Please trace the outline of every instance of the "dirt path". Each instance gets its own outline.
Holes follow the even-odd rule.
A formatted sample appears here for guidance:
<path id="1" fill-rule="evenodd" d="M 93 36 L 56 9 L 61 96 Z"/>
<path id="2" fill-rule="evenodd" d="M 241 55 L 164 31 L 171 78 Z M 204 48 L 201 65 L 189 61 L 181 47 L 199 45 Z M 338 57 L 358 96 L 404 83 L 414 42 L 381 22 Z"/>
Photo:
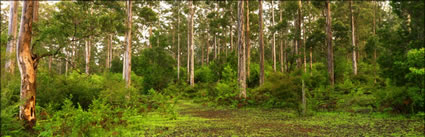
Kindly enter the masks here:
<path id="1" fill-rule="evenodd" d="M 424 136 L 424 121 L 419 119 L 409 119 L 397 117 L 391 118 L 381 118 L 362 114 L 358 114 L 329 112 L 318 113 L 313 116 L 309 116 L 301 117 L 297 116 L 295 112 L 290 112 L 280 109 L 263 109 L 255 108 L 233 109 L 216 109 L 190 102 L 191 101 L 180 101 L 177 105 L 177 110 L 179 114 L 177 120 L 167 121 L 168 126 L 171 122 L 173 126 L 165 128 L 166 132 L 161 131 L 159 135 L 170 136 L 398 136 L 402 135 L 407 136 Z"/>

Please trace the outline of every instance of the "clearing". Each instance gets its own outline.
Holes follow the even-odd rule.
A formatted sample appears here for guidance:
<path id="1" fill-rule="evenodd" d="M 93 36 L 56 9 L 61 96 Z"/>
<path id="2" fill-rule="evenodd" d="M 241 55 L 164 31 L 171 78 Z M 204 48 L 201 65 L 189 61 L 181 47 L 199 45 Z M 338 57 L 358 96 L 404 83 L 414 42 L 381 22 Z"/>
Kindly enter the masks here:
<path id="1" fill-rule="evenodd" d="M 311 116 L 298 116 L 296 112 L 292 112 L 281 109 L 266 109 L 254 108 L 232 109 L 222 109 L 212 108 L 205 105 L 198 104 L 185 100 L 179 100 L 176 107 L 178 114 L 177 119 L 173 120 L 164 117 L 157 113 L 149 114 L 144 121 L 143 128 L 146 130 L 139 133 L 149 136 L 425 136 L 424 124 L 424 120 L 419 118 L 408 118 L 401 116 L 393 116 L 382 114 L 361 114 L 338 112 L 319 112 Z"/>

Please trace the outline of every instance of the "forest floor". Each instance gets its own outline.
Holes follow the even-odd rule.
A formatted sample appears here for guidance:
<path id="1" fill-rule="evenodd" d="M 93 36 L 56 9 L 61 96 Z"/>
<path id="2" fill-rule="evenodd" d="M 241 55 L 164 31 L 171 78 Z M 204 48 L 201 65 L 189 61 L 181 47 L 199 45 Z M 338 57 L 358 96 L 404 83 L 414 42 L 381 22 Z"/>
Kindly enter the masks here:
<path id="1" fill-rule="evenodd" d="M 223 109 L 212 108 L 205 105 L 196 104 L 186 100 L 179 100 L 176 106 L 178 114 L 177 119 L 173 120 L 162 118 L 159 114 L 157 118 L 147 118 L 144 135 L 167 136 L 425 136 L 424 120 L 419 118 L 407 118 L 403 116 L 391 116 L 383 114 L 362 114 L 335 112 L 318 112 L 309 116 L 300 116 L 295 112 L 286 111 L 282 109 L 268 109 L 254 108 L 232 109 Z"/>

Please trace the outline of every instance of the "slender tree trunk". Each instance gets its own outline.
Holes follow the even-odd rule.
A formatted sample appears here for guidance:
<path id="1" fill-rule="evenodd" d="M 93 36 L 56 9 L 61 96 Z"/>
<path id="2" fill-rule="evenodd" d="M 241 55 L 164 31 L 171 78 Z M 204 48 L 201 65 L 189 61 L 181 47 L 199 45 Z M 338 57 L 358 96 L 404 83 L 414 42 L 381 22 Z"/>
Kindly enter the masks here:
<path id="1" fill-rule="evenodd" d="M 288 54 L 286 50 L 287 50 L 287 42 L 285 38 L 283 45 L 284 43 L 283 51 L 284 49 L 283 53 L 284 59 L 284 63 L 285 67 L 284 65 L 285 69 L 284 67 L 285 72 L 288 72 L 288 64 L 287 57 L 288 59 Z"/>
<path id="2" fill-rule="evenodd" d="M 313 62 L 313 58 L 312 47 L 309 48 L 310 62 L 310 73 L 312 76 L 312 71 L 313 67 L 312 66 Z"/>
<path id="3" fill-rule="evenodd" d="M 58 74 L 62 74 L 62 67 L 63 61 L 62 63 L 59 59 L 57 69 L 58 70 Z"/>
<path id="4" fill-rule="evenodd" d="M 313 67 L 312 68 L 313 60 L 313 50 L 311 44 L 309 48 L 310 63 L 310 75 L 312 75 L 312 71 Z M 311 18 L 308 18 L 308 22 L 310 23 L 311 22 Z"/>
<path id="5" fill-rule="evenodd" d="M 217 56 L 221 55 L 220 54 L 220 49 L 221 51 L 220 47 L 221 43 L 220 44 L 220 39 L 219 37 L 217 44 Z"/>
<path id="6" fill-rule="evenodd" d="M 209 57 L 210 49 L 209 51 L 210 47 L 210 42 L 211 41 L 207 40 L 207 49 L 206 62 L 208 66 L 209 64 Z M 209 38 L 208 37 L 208 39 L 209 39 Z"/>
<path id="7" fill-rule="evenodd" d="M 273 34 L 272 48 L 273 64 L 273 69 L 275 73 L 276 71 L 276 51 L 275 40 L 276 34 L 274 31 Z M 272 8 L 271 6 L 272 14 L 272 26 L 276 25 L 275 24 L 274 11 L 274 1 L 270 1 L 272 2 Z"/>
<path id="8" fill-rule="evenodd" d="M 245 48 L 244 22 L 244 1 L 238 1 L 238 60 L 239 64 L 238 68 L 239 76 L 239 80 L 238 78 L 240 90 L 239 98 L 246 98 L 246 79 L 245 68 L 246 70 L 245 62 L 246 64 L 245 57 Z"/>
<path id="9" fill-rule="evenodd" d="M 217 42 L 216 35 L 214 35 L 214 36 L 214 61 L 217 57 L 217 43 L 216 40 Z"/>
<path id="10" fill-rule="evenodd" d="M 75 63 L 76 65 L 75 61 L 76 51 L 77 46 L 75 41 L 74 40 L 73 46 L 70 48 L 72 48 L 71 55 L 71 68 L 76 68 L 76 67 Z"/>
<path id="11" fill-rule="evenodd" d="M 246 3 L 247 10 L 246 13 L 246 34 L 245 38 L 246 40 L 246 77 L 247 79 L 250 78 L 250 47 L 251 49 L 250 42 L 250 25 L 249 16 L 250 12 L 249 7 L 249 0 L 247 0 Z"/>
<path id="12" fill-rule="evenodd" d="M 355 32 L 354 17 L 352 7 L 352 0 L 350 0 L 350 4 L 349 2 L 350 7 L 351 19 L 352 37 L 352 41 L 353 49 L 352 53 L 353 67 L 354 75 L 357 75 L 357 64 L 356 49 L 357 51 L 356 43 L 355 38 L 356 40 Z"/>
<path id="13" fill-rule="evenodd" d="M 177 17 L 178 15 L 177 22 L 177 31 L 178 29 L 177 34 L 177 79 L 179 82 L 180 78 L 180 30 L 179 32 L 180 28 L 180 2 L 178 5 L 178 13 Z"/>
<path id="14" fill-rule="evenodd" d="M 302 43 L 303 47 L 303 58 L 304 64 L 303 62 L 304 66 L 304 70 L 305 74 L 307 71 L 307 67 L 306 52 L 306 47 L 307 49 L 306 42 L 306 27 L 304 23 L 303 30 L 303 43 L 302 41 L 303 45 Z"/>
<path id="15" fill-rule="evenodd" d="M 376 44 L 374 48 L 373 63 L 373 68 L 374 80 L 374 84 L 376 84 L 377 77 L 376 76 L 376 55 L 377 57 L 376 52 L 376 48 L 377 50 Z M 374 10 L 373 21 L 373 35 L 376 36 L 376 9 L 377 11 L 376 6 L 376 1 L 373 1 Z"/>
<path id="16" fill-rule="evenodd" d="M 48 69 L 49 72 L 51 72 L 52 63 L 53 59 L 52 56 L 49 56 Z"/>
<path id="17" fill-rule="evenodd" d="M 131 1 L 127 1 L 128 7 L 127 12 L 128 18 L 127 27 L 128 25 L 127 36 L 127 42 L 126 51 L 127 55 L 126 64 L 125 63 L 126 68 L 125 79 L 127 88 L 129 88 L 131 84 L 131 75 L 131 45 L 132 37 L 131 33 L 132 27 L 132 3 Z"/>
<path id="18" fill-rule="evenodd" d="M 17 35 L 18 19 L 18 15 L 19 1 L 13 1 L 11 4 L 10 11 L 8 29 L 8 33 L 9 39 L 7 44 L 6 53 L 6 59 L 5 68 L 6 72 L 12 75 L 14 75 L 15 69 L 15 62 Z"/>
<path id="19" fill-rule="evenodd" d="M 282 32 L 280 32 L 281 37 L 280 40 L 280 58 L 281 72 L 284 72 L 284 63 L 283 59 L 284 61 L 284 56 L 283 51 L 284 53 L 283 46 L 283 39 L 284 37 Z M 282 11 L 281 9 L 279 10 L 280 16 L 279 21 L 282 22 Z"/>
<path id="20" fill-rule="evenodd" d="M 19 115 L 20 119 L 25 120 L 26 127 L 32 129 L 36 122 L 35 108 L 36 100 L 36 69 L 38 61 L 33 59 L 30 47 L 32 34 L 32 28 L 34 5 L 34 1 L 24 1 L 22 12 L 19 35 L 17 45 L 17 50 L 16 50 L 18 66 L 20 72 L 21 78 L 20 96 L 20 100 L 23 102 L 20 107 Z"/>
<path id="21" fill-rule="evenodd" d="M 67 52 L 66 56 L 65 65 L 65 76 L 67 76 L 68 70 L 68 66 L 69 68 L 68 64 L 69 56 Z"/>
<path id="22" fill-rule="evenodd" d="M 109 67 L 109 62 L 110 56 L 109 58 L 110 54 L 109 51 L 110 53 L 110 45 L 109 38 L 108 38 L 106 46 L 107 47 L 106 52 L 105 66 L 105 70 L 107 71 Z"/>
<path id="23" fill-rule="evenodd" d="M 328 49 L 327 47 L 328 55 L 327 59 L 328 65 L 328 73 L 331 85 L 334 86 L 335 81 L 334 80 L 334 62 L 333 55 L 332 38 L 332 31 L 331 27 L 332 27 L 331 13 L 330 4 L 329 0 L 327 0 L 326 3 L 326 7 L 327 11 L 326 14 L 327 26 L 326 30 L 327 34 L 327 43 Z"/>
<path id="24" fill-rule="evenodd" d="M 190 84 L 193 88 L 194 86 L 194 44 L 193 31 L 194 26 L 193 24 L 194 22 L 193 17 L 194 19 L 194 14 L 193 1 L 189 1 L 191 14 L 190 21 L 191 21 L 190 24 L 190 44 L 191 60 L 190 62 L 191 64 L 190 68 L 191 66 L 190 79 Z"/>
<path id="25" fill-rule="evenodd" d="M 85 59 L 86 62 L 85 67 L 85 73 L 88 74 L 89 74 L 90 67 L 90 63 L 91 49 L 91 43 L 90 39 L 91 41 L 91 35 L 87 41 L 86 39 L 85 50 L 86 54 Z"/>
<path id="26" fill-rule="evenodd" d="M 188 21 L 187 24 L 187 81 L 190 85 L 190 70 L 191 72 L 190 68 L 191 70 L 190 65 L 190 58 L 191 54 L 190 49 L 190 34 L 191 30 L 190 26 L 191 28 L 190 23 L 191 22 L 189 17 L 187 20 Z"/>
<path id="27" fill-rule="evenodd" d="M 232 52 L 233 50 L 233 13 L 232 15 L 233 11 L 232 13 L 233 9 L 232 11 L 233 8 L 230 8 L 230 16 L 231 14 L 230 21 L 230 47 Z M 230 2 L 232 2 L 231 0 Z"/>
<path id="28" fill-rule="evenodd" d="M 301 31 L 302 21 L 302 16 L 303 18 L 301 10 L 302 8 L 302 4 L 301 0 L 299 0 L 298 3 L 298 18 L 297 31 L 299 32 L 298 34 L 298 38 L 296 42 L 297 43 L 296 45 L 296 49 L 297 59 L 296 57 L 297 63 L 297 68 L 301 68 L 302 63 L 301 60 L 300 56 L 301 52 L 300 49 L 301 51 L 302 43 L 301 38 L 302 34 L 301 36 L 302 30 Z"/>
<path id="29" fill-rule="evenodd" d="M 284 72 L 284 64 L 283 59 L 284 61 L 283 51 L 284 53 L 283 46 L 283 40 L 280 40 L 280 49 L 279 47 L 280 51 L 280 60 L 281 68 L 281 72 Z"/>
<path id="30" fill-rule="evenodd" d="M 124 41 L 125 41 L 123 44 L 124 49 L 123 66 L 123 77 L 124 81 L 126 79 L 127 63 L 128 58 L 127 51 L 127 44 L 128 36 L 128 32 L 129 31 L 125 32 L 125 37 Z M 128 3 L 126 3 L 127 8 L 126 6 L 127 10 L 128 8 Z M 127 19 L 126 24 L 128 24 L 127 22 L 129 21 Z"/>
<path id="31" fill-rule="evenodd" d="M 109 34 L 109 56 L 108 54 L 109 57 L 108 62 L 109 60 L 108 65 L 109 63 L 108 69 L 110 69 L 112 65 L 112 56 L 113 58 L 112 53 L 112 34 Z"/>
<path id="32" fill-rule="evenodd" d="M 204 47 L 206 46 L 202 45 L 201 46 L 201 66 L 204 66 Z M 226 54 L 227 56 L 227 51 Z"/>
<path id="33" fill-rule="evenodd" d="M 259 82 L 261 86 L 264 82 L 264 48 L 263 31 L 263 13 L 262 9 L 263 10 L 262 6 L 263 2 L 262 0 L 259 0 L 259 18 L 260 22 L 259 26 L 259 30 L 260 38 L 259 36 L 260 53 L 260 78 Z"/>
<path id="34" fill-rule="evenodd" d="M 306 111 L 306 96 L 305 93 L 306 95 L 305 90 L 305 83 L 303 78 L 302 80 L 302 114 L 305 115 Z"/>

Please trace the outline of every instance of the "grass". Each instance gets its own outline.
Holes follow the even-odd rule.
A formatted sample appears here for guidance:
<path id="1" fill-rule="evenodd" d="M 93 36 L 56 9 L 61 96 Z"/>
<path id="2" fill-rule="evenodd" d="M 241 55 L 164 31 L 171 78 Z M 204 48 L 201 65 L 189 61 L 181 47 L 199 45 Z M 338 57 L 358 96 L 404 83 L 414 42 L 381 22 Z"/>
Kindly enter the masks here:
<path id="1" fill-rule="evenodd" d="M 298 116 L 296 112 L 280 109 L 242 108 L 244 109 L 217 109 L 211 108 L 205 105 L 201 105 L 185 100 L 180 100 L 176 107 L 178 114 L 177 119 L 173 120 L 157 112 L 151 113 L 140 119 L 144 123 L 140 123 L 140 134 L 136 135 L 157 136 L 425 136 L 424 121 L 422 118 L 410 118 L 379 114 L 362 114 L 338 112 L 319 112 L 306 116 Z"/>

